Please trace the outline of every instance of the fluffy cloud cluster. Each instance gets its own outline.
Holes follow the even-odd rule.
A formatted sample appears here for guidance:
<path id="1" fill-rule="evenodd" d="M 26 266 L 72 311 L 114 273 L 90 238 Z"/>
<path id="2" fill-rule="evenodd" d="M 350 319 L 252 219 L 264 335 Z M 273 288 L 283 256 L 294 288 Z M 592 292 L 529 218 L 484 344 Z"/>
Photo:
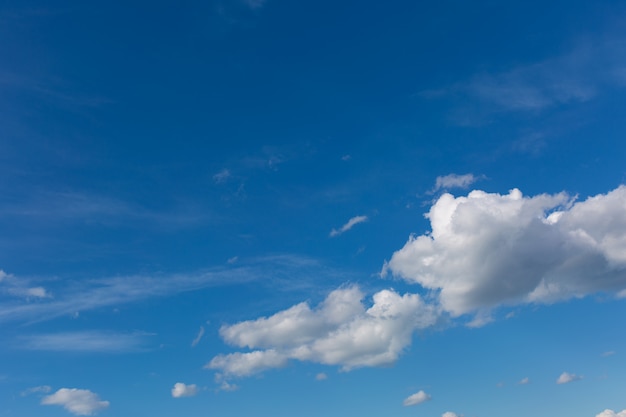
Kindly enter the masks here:
<path id="1" fill-rule="evenodd" d="M 612 410 L 608 409 L 607 409 L 602 412 L 596 415 L 596 417 L 626 417 L 626 409 L 621 411 L 622 412 L 616 412 Z"/>
<path id="2" fill-rule="evenodd" d="M 453 412 L 446 412 L 442 414 L 442 417 L 460 417 L 459 415 Z"/>
<path id="3" fill-rule="evenodd" d="M 437 319 L 435 307 L 425 304 L 418 294 L 401 295 L 391 290 L 383 290 L 373 295 L 373 304 L 368 309 L 363 303 L 364 295 L 357 286 L 332 291 L 324 301 L 314 309 L 307 303 L 301 303 L 271 316 L 224 326 L 220 330 L 220 334 L 227 343 L 241 348 L 256 349 L 249 352 L 238 352 L 214 357 L 205 367 L 217 370 L 227 376 L 247 376 L 267 369 L 285 366 L 289 359 L 293 359 L 331 365 L 339 365 L 345 370 L 366 366 L 378 366 L 392 364 L 410 343 L 413 331 L 433 325 Z"/>
<path id="4" fill-rule="evenodd" d="M 411 395 L 404 400 L 403 403 L 404 406 L 410 406 L 417 405 L 430 400 L 431 396 L 423 391 L 424 390 L 421 390 L 416 393 Z"/>
<path id="5" fill-rule="evenodd" d="M 72 388 L 61 388 L 53 394 L 44 397 L 41 402 L 44 405 L 60 405 L 70 412 L 76 415 L 92 415 L 109 407 L 109 401 L 101 401 L 98 395 L 88 390 Z"/>
<path id="6" fill-rule="evenodd" d="M 175 398 L 188 397 L 195 396 L 198 392 L 198 387 L 194 384 L 187 385 L 183 383 L 179 382 L 174 385 L 171 391 L 171 395 Z"/>
<path id="7" fill-rule="evenodd" d="M 460 198 L 444 193 L 425 216 L 430 220 L 432 232 L 418 236 L 412 236 L 403 248 L 394 253 L 384 270 L 429 289 L 437 291 L 443 308 L 455 316 L 478 310 L 487 310 L 499 305 L 535 302 L 546 303 L 601 291 L 620 291 L 626 287 L 626 185 L 577 203 L 565 193 L 524 197 L 517 188 L 504 195 L 475 190 Z"/>

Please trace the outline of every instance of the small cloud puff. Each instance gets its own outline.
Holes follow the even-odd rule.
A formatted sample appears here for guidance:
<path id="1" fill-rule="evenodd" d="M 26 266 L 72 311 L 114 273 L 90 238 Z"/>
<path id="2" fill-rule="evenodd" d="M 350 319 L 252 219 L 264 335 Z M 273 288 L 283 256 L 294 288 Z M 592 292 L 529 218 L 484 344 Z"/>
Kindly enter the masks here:
<path id="1" fill-rule="evenodd" d="M 478 180 L 479 178 L 471 174 L 460 175 L 454 174 L 451 174 L 443 176 L 438 176 L 434 187 L 432 191 L 433 192 L 455 188 L 466 188 Z"/>
<path id="2" fill-rule="evenodd" d="M 221 184 L 229 180 L 232 176 L 231 172 L 227 169 L 223 169 L 223 170 L 213 175 L 213 179 L 216 184 Z"/>
<path id="3" fill-rule="evenodd" d="M 563 372 L 559 377 L 556 382 L 558 384 L 564 384 L 579 380 L 580 380 L 584 377 L 578 375 L 569 373 L 567 372 Z"/>
<path id="4" fill-rule="evenodd" d="M 353 217 L 339 229 L 332 229 L 330 233 L 330 237 L 334 237 L 339 235 L 353 228 L 355 225 L 368 221 L 368 217 L 366 216 L 356 216 L 354 217 Z"/>
<path id="5" fill-rule="evenodd" d="M 327 374 L 323 373 L 318 373 L 315 378 L 318 381 L 326 380 L 328 378 Z"/>
<path id="6" fill-rule="evenodd" d="M 523 385 L 525 385 L 530 383 L 530 379 L 527 377 L 526 377 L 522 379 L 518 382 L 518 384 Z"/>
<path id="7" fill-rule="evenodd" d="M 58 405 L 62 406 L 68 411 L 76 415 L 92 415 L 109 407 L 109 401 L 101 401 L 98 395 L 88 390 L 72 388 L 62 388 L 53 394 L 44 397 L 41 402 L 42 405 Z"/>
<path id="8" fill-rule="evenodd" d="M 430 400 L 431 396 L 426 393 L 422 390 L 420 390 L 420 391 L 416 393 L 411 395 L 404 400 L 403 403 L 404 406 L 410 406 L 417 405 Z"/>
<path id="9" fill-rule="evenodd" d="M 195 396 L 198 392 L 198 387 L 194 384 L 187 385 L 183 383 L 179 382 L 174 385 L 171 391 L 171 395 L 175 398 L 188 397 Z"/>
<path id="10" fill-rule="evenodd" d="M 596 417 L 626 417 L 626 409 L 621 411 L 622 412 L 616 412 L 612 410 L 608 409 L 607 409 L 602 412 L 596 415 Z"/>
<path id="11" fill-rule="evenodd" d="M 449 411 L 442 414 L 442 417 L 461 417 L 461 416 L 453 412 L 452 412 Z"/>

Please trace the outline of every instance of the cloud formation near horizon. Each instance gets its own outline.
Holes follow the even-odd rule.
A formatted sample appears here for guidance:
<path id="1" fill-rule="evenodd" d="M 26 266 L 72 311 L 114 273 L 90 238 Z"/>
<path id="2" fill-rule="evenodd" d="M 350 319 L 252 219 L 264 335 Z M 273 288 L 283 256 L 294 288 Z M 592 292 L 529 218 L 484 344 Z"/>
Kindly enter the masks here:
<path id="1" fill-rule="evenodd" d="M 443 308 L 455 316 L 505 305 L 528 303 L 549 303 L 574 297 L 580 297 L 600 291 L 617 292 L 626 287 L 626 187 L 622 185 L 606 194 L 601 194 L 579 202 L 565 193 L 527 197 L 515 188 L 505 195 L 474 190 L 466 196 L 456 197 L 446 193 L 437 200 L 425 217 L 430 220 L 432 231 L 418 236 L 412 235 L 404 247 L 394 253 L 389 262 L 385 264 L 383 271 L 436 292 Z"/>

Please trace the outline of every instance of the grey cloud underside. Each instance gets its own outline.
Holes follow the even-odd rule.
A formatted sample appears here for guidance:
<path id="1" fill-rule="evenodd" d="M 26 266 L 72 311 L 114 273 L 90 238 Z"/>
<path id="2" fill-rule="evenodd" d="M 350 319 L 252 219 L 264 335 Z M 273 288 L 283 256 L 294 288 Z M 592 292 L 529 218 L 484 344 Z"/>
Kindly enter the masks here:
<path id="1" fill-rule="evenodd" d="M 525 197 L 516 189 L 505 195 L 473 191 L 465 197 L 455 197 L 444 193 L 425 216 L 430 220 L 432 232 L 418 236 L 412 236 L 402 249 L 394 253 L 384 268 L 396 276 L 438 292 L 441 305 L 454 316 L 504 304 L 547 303 L 574 297 L 580 297 L 600 291 L 617 292 L 626 288 L 626 186 L 621 186 L 610 192 L 577 203 L 565 193 Z"/>

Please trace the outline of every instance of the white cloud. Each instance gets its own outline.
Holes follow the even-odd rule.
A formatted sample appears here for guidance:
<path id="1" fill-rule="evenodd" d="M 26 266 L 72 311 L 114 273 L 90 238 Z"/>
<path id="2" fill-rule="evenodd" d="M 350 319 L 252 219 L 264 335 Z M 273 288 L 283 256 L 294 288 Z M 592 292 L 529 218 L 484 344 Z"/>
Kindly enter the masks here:
<path id="1" fill-rule="evenodd" d="M 244 353 L 238 352 L 226 355 L 219 355 L 213 358 L 205 367 L 205 369 L 216 369 L 220 370 L 229 376 L 244 377 L 270 369 L 284 367 L 287 363 L 288 357 L 284 354 L 272 349 L 261 351 L 260 350 Z"/>
<path id="2" fill-rule="evenodd" d="M 207 270 L 190 273 L 119 276 L 97 279 L 83 279 L 77 280 L 57 279 L 54 298 L 50 297 L 32 302 L 28 300 L 14 300 L 0 302 L 0 323 L 11 321 L 41 321 L 53 319 L 62 316 L 77 316 L 79 311 L 86 311 L 109 306 L 115 306 L 151 298 L 169 296 L 183 292 L 224 285 L 233 285 L 242 284 L 261 279 L 266 283 L 270 279 L 281 288 L 289 288 L 288 284 L 293 283 L 293 275 L 298 274 L 299 285 L 319 281 L 320 270 L 324 270 L 325 276 L 344 274 L 344 272 L 322 267 L 321 263 L 309 258 L 291 255 L 282 255 L 269 257 L 250 259 L 245 262 L 238 262 L 238 266 L 218 267 Z M 0 289 L 0 296 L 4 288 L 13 286 L 12 280 L 22 280 L 7 273 Z"/>
<path id="3" fill-rule="evenodd" d="M 216 184 L 220 184 L 225 182 L 229 180 L 232 176 L 231 172 L 227 169 L 223 169 L 223 170 L 213 175 L 213 179 Z"/>
<path id="4" fill-rule="evenodd" d="M 616 412 L 612 410 L 608 409 L 607 409 L 602 412 L 596 415 L 596 417 L 626 417 L 626 409 L 621 411 L 622 412 Z"/>
<path id="5" fill-rule="evenodd" d="M 29 388 L 25 390 L 21 393 L 22 396 L 26 396 L 35 393 L 49 393 L 52 389 L 51 387 L 47 385 L 42 385 L 44 386 L 38 386 Z"/>
<path id="6" fill-rule="evenodd" d="M 328 377 L 326 373 L 318 373 L 315 378 L 318 381 L 326 380 Z"/>
<path id="7" fill-rule="evenodd" d="M 522 379 L 518 382 L 518 384 L 523 385 L 525 385 L 530 383 L 530 379 L 527 377 L 526 377 Z"/>
<path id="8" fill-rule="evenodd" d="M 194 339 L 191 344 L 192 347 L 194 347 L 199 343 L 203 336 L 205 332 L 205 330 L 203 326 L 201 326 L 197 335 Z"/>
<path id="9" fill-rule="evenodd" d="M 479 179 L 472 174 L 459 175 L 455 174 L 450 174 L 443 176 L 438 176 L 434 187 L 433 192 L 443 189 L 460 188 L 467 188 Z"/>
<path id="10" fill-rule="evenodd" d="M 438 317 L 435 307 L 425 304 L 417 293 L 401 295 L 391 290 L 383 290 L 373 295 L 373 304 L 368 308 L 362 303 L 363 295 L 358 287 L 354 286 L 332 291 L 323 302 L 313 310 L 307 303 L 301 303 L 270 316 L 221 327 L 220 334 L 227 343 L 235 346 L 257 350 L 246 353 L 237 352 L 227 355 L 218 355 L 205 366 L 233 376 L 247 376 L 267 369 L 285 366 L 289 359 L 293 359 L 331 365 L 339 365 L 345 370 L 366 366 L 382 366 L 395 362 L 404 349 L 410 345 L 413 332 L 433 325 Z"/>
<path id="11" fill-rule="evenodd" d="M 88 390 L 72 388 L 61 388 L 53 394 L 43 398 L 41 404 L 46 405 L 60 405 L 70 412 L 77 415 L 91 415 L 96 413 L 109 407 L 109 401 L 101 401 L 98 395 Z"/>
<path id="12" fill-rule="evenodd" d="M 449 411 L 442 414 L 442 417 L 459 417 L 461 416 L 453 412 L 452 412 Z"/>
<path id="13" fill-rule="evenodd" d="M 615 355 L 616 352 L 614 351 L 606 351 L 601 354 L 602 357 L 607 357 Z"/>
<path id="14" fill-rule="evenodd" d="M 266 1 L 267 0 L 243 0 L 246 5 L 252 9 L 259 9 L 263 7 L 265 5 Z"/>
<path id="15" fill-rule="evenodd" d="M 220 391 L 235 391 L 239 389 L 239 386 L 235 384 L 232 384 L 226 381 L 222 381 L 219 388 Z"/>
<path id="16" fill-rule="evenodd" d="M 81 331 L 79 332 L 70 332 L 28 335 L 18 338 L 18 347 L 24 348 L 29 350 L 42 351 L 85 352 L 93 352 L 116 353 L 124 352 L 139 351 L 144 343 L 145 339 L 149 334 L 139 332 L 127 334 L 102 331 Z"/>
<path id="17" fill-rule="evenodd" d="M 8 274 L 2 270 L 0 270 L 0 283 L 4 282 L 3 287 L 5 288 L 0 287 L 0 294 L 3 292 L 15 297 L 29 298 L 45 298 L 50 297 L 45 288 L 41 286 L 33 287 L 28 287 L 28 281 L 17 279 L 13 274 Z"/>
<path id="18" fill-rule="evenodd" d="M 558 384 L 564 384 L 579 380 L 580 380 L 584 377 L 578 375 L 569 373 L 567 372 L 563 372 L 559 377 L 556 382 Z"/>
<path id="19" fill-rule="evenodd" d="M 359 223 L 362 223 L 368 221 L 368 217 L 366 216 L 357 216 L 353 217 L 339 229 L 332 229 L 330 233 L 330 237 L 334 237 L 339 235 L 349 230 Z"/>
<path id="20" fill-rule="evenodd" d="M 504 195 L 473 190 L 465 197 L 456 197 L 446 193 L 436 201 L 426 216 L 430 221 L 432 232 L 410 238 L 403 248 L 395 252 L 383 270 L 437 292 L 442 306 L 454 316 L 474 311 L 487 310 L 502 304 L 547 303 L 602 291 L 617 292 L 626 287 L 626 197 L 626 186 L 621 186 L 614 190 L 577 203 L 565 193 L 524 197 L 517 188 Z"/>
<path id="21" fill-rule="evenodd" d="M 431 396 L 427 394 L 422 390 L 420 390 L 420 391 L 411 395 L 404 400 L 403 403 L 404 406 L 411 406 L 423 403 L 430 400 Z"/>
<path id="22" fill-rule="evenodd" d="M 188 397 L 195 396 L 198 392 L 198 387 L 194 384 L 187 385 L 178 381 L 171 390 L 171 395 L 175 398 Z"/>

